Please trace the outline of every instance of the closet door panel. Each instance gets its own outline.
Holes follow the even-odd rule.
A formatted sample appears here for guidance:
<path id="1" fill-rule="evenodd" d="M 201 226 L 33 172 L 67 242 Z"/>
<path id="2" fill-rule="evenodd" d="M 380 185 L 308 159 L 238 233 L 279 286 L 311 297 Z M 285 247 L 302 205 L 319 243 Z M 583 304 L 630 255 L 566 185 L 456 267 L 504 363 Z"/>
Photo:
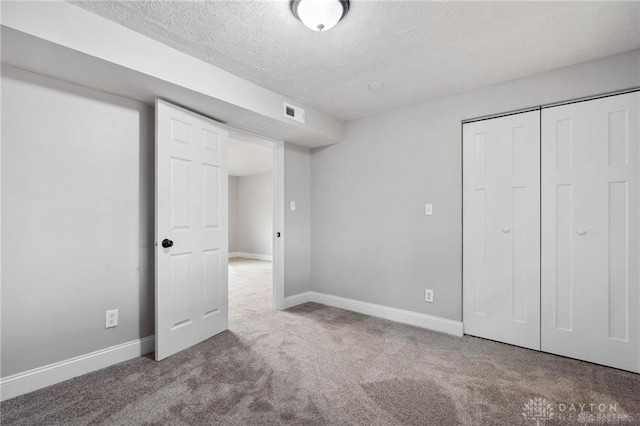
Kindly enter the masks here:
<path id="1" fill-rule="evenodd" d="M 539 236 L 539 176 L 540 171 L 539 112 L 535 111 L 463 125 L 464 214 L 464 315 L 465 333 L 539 350 L 539 291 L 540 287 L 539 266 L 540 241 Z"/>
<path id="2" fill-rule="evenodd" d="M 638 148 L 640 96 L 638 92 L 545 109 L 542 113 L 542 296 L 541 337 L 542 350 L 632 371 L 640 371 L 640 324 L 639 260 L 640 214 L 638 204 L 640 198 L 639 175 L 640 154 Z"/>

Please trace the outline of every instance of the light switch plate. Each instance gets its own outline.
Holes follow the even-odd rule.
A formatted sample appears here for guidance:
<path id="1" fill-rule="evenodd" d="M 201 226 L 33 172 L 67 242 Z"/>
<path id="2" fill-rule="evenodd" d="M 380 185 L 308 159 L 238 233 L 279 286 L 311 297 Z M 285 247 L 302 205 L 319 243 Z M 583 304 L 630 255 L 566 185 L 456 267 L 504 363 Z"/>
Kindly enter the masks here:
<path id="1" fill-rule="evenodd" d="M 291 201 L 290 204 L 290 209 L 291 211 L 295 211 L 296 209 L 296 205 L 295 201 Z"/>
<path id="2" fill-rule="evenodd" d="M 433 215 L 433 205 L 431 204 L 425 204 L 425 214 L 426 216 L 430 216 Z"/>

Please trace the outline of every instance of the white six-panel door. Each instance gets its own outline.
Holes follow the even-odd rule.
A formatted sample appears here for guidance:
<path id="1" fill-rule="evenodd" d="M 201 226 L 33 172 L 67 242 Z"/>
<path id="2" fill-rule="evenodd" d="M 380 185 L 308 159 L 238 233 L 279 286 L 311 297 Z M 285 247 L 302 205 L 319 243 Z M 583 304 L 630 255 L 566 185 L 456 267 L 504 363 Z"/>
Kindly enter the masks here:
<path id="1" fill-rule="evenodd" d="M 227 329 L 228 325 L 228 211 L 227 132 L 213 121 L 162 101 L 156 102 L 156 329 L 155 337 L 156 359 L 160 360 L 189 347 Z"/>
<path id="2" fill-rule="evenodd" d="M 539 110 L 494 119 L 464 124 L 463 130 L 463 293 L 464 333 L 535 349 L 540 349 L 540 214 L 540 159 Z"/>
<path id="3" fill-rule="evenodd" d="M 542 116 L 542 350 L 571 357 L 633 371 L 640 372 L 640 344 L 639 241 L 640 237 L 639 184 L 639 113 L 640 93 L 621 95 L 545 109 Z"/>

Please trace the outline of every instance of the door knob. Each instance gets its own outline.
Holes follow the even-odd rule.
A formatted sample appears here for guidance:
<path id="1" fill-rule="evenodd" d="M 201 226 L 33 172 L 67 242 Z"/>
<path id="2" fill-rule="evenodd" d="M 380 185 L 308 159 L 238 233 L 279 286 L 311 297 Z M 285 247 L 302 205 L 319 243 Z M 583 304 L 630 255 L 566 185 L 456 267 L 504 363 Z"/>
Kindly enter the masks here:
<path id="1" fill-rule="evenodd" d="M 586 234 L 586 231 L 584 230 L 579 230 L 578 229 L 577 234 L 582 236 Z"/>
<path id="2" fill-rule="evenodd" d="M 169 248 L 173 246 L 173 241 L 168 239 L 164 239 L 162 242 L 162 247 L 165 248 Z"/>
<path id="3" fill-rule="evenodd" d="M 506 234 L 510 232 L 510 229 L 508 227 L 504 227 L 503 229 L 502 227 L 502 232 Z"/>
<path id="4" fill-rule="evenodd" d="M 278 237 L 276 238 L 280 238 L 281 234 L 280 232 L 277 232 L 276 236 Z"/>

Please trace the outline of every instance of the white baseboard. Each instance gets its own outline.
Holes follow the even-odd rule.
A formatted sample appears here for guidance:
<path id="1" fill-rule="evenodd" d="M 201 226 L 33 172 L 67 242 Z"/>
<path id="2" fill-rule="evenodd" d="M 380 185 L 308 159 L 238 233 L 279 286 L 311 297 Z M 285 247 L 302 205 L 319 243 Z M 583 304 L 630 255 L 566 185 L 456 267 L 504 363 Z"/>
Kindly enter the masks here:
<path id="1" fill-rule="evenodd" d="M 238 252 L 230 252 L 229 254 L 229 258 L 239 258 L 237 257 L 256 260 L 270 261 L 273 261 L 273 256 L 269 255 L 256 254 L 252 253 Z"/>
<path id="2" fill-rule="evenodd" d="M 0 400 L 4 401 L 17 396 L 49 386 L 125 361 L 153 352 L 155 348 L 154 335 L 132 341 L 41 367 L 0 379 Z"/>
<path id="3" fill-rule="evenodd" d="M 311 301 L 312 294 L 311 290 L 306 292 L 284 298 L 284 310 L 301 304 L 306 303 Z"/>
<path id="4" fill-rule="evenodd" d="M 128 360 L 153 352 L 155 343 L 153 335 L 59 362 L 20 373 L 0 379 L 0 400 L 5 400 L 58 383 Z M 463 336 L 463 326 L 461 322 L 404 310 L 316 292 L 309 291 L 285 298 L 284 303 L 285 309 L 305 303 L 312 302 L 343 309 L 385 319 L 459 336 Z"/>
<path id="5" fill-rule="evenodd" d="M 285 309 L 307 302 L 313 302 L 381 318 L 402 323 L 416 326 L 457 336 L 463 336 L 463 323 L 461 322 L 414 312 L 345 298 L 311 291 L 285 298 Z"/>

